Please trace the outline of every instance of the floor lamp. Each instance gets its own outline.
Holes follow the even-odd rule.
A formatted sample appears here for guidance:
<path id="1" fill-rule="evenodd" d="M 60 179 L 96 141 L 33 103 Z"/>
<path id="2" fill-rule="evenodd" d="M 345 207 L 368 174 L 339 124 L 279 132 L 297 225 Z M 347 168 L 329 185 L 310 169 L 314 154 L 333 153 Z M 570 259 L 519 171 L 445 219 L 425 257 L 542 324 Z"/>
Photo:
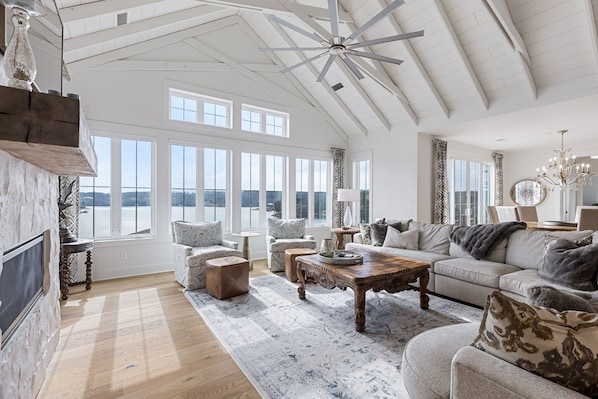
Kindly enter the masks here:
<path id="1" fill-rule="evenodd" d="M 338 189 L 338 202 L 346 202 L 346 209 L 343 220 L 343 228 L 346 229 L 350 228 L 353 220 L 350 207 L 350 203 L 359 200 L 359 195 L 360 191 L 357 189 Z"/>

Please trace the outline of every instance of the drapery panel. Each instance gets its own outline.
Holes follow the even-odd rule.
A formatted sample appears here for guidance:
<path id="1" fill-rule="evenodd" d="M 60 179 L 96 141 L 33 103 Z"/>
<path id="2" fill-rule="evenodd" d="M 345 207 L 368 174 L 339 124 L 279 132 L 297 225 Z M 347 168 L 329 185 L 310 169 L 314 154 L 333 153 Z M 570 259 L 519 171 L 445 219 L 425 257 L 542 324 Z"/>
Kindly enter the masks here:
<path id="1" fill-rule="evenodd" d="M 333 209 L 332 218 L 332 227 L 336 228 L 342 226 L 343 212 L 343 207 L 338 201 L 338 189 L 344 188 L 345 178 L 345 150 L 338 148 L 330 148 L 333 158 L 333 170 L 332 183 L 333 187 L 332 198 L 332 205 Z"/>
<path id="2" fill-rule="evenodd" d="M 448 224 L 449 222 L 448 186 L 447 167 L 447 142 L 439 139 L 433 139 L 434 151 L 434 218 L 433 216 L 434 223 L 441 224 Z"/>
<path id="3" fill-rule="evenodd" d="M 495 201 L 494 205 L 498 206 L 503 205 L 503 154 L 494 152 L 492 155 L 494 160 L 495 174 Z"/>

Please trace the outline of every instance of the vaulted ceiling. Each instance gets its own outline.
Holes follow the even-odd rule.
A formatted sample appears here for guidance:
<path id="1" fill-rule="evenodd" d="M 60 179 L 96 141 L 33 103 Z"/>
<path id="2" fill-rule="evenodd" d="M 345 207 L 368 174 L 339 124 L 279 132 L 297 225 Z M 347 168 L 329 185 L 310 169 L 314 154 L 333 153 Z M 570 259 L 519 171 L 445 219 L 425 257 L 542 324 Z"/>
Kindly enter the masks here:
<path id="1" fill-rule="evenodd" d="M 551 132 L 569 128 L 571 143 L 588 143 L 598 125 L 598 112 L 594 112 L 598 94 L 598 41 L 597 32 L 598 0 L 410 0 L 366 31 L 359 40 L 368 40 L 424 29 L 424 36 L 401 41 L 373 45 L 363 50 L 380 55 L 405 60 L 403 65 L 353 58 L 366 71 L 364 79 L 359 80 L 341 63 L 334 63 L 321 83 L 315 82 L 328 57 L 322 57 L 284 74 L 289 84 L 278 86 L 272 77 L 284 69 L 319 54 L 313 51 L 261 52 L 260 47 L 312 47 L 318 43 L 268 17 L 274 15 L 309 32 L 330 38 L 328 0 L 162 0 L 56 0 L 64 26 L 64 57 L 69 73 L 74 76 L 90 68 L 119 68 L 137 70 L 215 70 L 232 71 L 270 85 L 293 101 L 317 110 L 343 138 L 380 130 L 392 131 L 405 127 L 495 150 L 510 150 L 536 146 Z M 390 4 L 392 0 L 339 0 L 340 35 L 346 37 Z M 169 61 L 151 59 L 143 54 L 159 48 Z M 117 26 L 118 14 L 126 13 L 126 23 Z M 331 87 L 340 82 L 344 87 L 337 92 Z"/>

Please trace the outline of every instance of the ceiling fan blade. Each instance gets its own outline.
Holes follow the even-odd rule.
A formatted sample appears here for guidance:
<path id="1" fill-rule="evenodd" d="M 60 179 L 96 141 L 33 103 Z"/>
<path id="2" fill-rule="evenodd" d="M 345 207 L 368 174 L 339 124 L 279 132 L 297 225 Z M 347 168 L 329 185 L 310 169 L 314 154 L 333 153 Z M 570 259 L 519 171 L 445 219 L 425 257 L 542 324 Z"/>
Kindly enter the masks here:
<path id="1" fill-rule="evenodd" d="M 337 56 L 332 54 L 331 54 L 324 67 L 323 68 L 316 81 L 319 82 L 321 82 Z"/>
<path id="2" fill-rule="evenodd" d="M 346 41 L 353 40 L 360 36 L 367 30 L 397 8 L 405 4 L 404 0 L 396 0 L 393 2 L 359 28 L 349 36 L 347 37 Z"/>
<path id="3" fill-rule="evenodd" d="M 328 4 L 330 16 L 331 30 L 333 38 L 334 37 L 339 37 L 339 19 L 338 0 L 328 0 Z"/>
<path id="4" fill-rule="evenodd" d="M 362 47 L 395 41 L 407 39 L 415 37 L 419 37 L 424 35 L 424 31 L 422 30 L 420 31 L 412 32 L 383 38 L 368 40 L 361 42 L 348 45 L 346 47 Z"/>
<path id="5" fill-rule="evenodd" d="M 270 18 L 270 19 L 299 33 L 318 42 L 326 42 L 327 40 L 322 38 L 315 33 L 313 33 L 309 32 L 274 15 L 273 14 Z"/>
<path id="6" fill-rule="evenodd" d="M 341 56 L 341 59 L 345 64 L 357 78 L 358 79 L 360 80 L 364 78 L 364 76 L 359 70 L 356 64 L 346 56 Z"/>
<path id="7" fill-rule="evenodd" d="M 327 47 L 287 47 L 283 48 L 258 48 L 258 50 L 263 51 L 309 51 L 324 50 L 329 48 Z"/>
<path id="8" fill-rule="evenodd" d="M 286 68 L 280 71 L 281 72 L 287 72 L 298 67 L 313 61 L 322 56 L 329 53 L 326 51 L 314 56 L 309 58 L 299 63 Z"/>
<path id="9" fill-rule="evenodd" d="M 364 57 L 381 61 L 393 63 L 399 65 L 401 65 L 404 61 L 402 60 L 388 57 L 370 53 L 366 52 L 352 51 L 347 51 L 347 54 Z"/>

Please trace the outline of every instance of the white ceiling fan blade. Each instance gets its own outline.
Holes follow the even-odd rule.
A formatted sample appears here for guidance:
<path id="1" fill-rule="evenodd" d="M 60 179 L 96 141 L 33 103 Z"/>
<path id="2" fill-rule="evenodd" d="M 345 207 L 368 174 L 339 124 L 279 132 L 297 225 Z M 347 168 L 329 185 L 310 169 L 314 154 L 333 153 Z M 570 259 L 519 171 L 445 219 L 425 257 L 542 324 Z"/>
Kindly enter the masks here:
<path id="1" fill-rule="evenodd" d="M 263 51 L 309 51 L 324 50 L 329 48 L 327 47 L 287 47 L 283 48 L 258 48 L 258 50 Z"/>
<path id="2" fill-rule="evenodd" d="M 373 17 L 358 29 L 349 36 L 346 40 L 347 41 L 353 40 L 360 36 L 367 30 L 372 26 L 377 23 L 387 15 L 393 11 L 397 8 L 405 4 L 404 0 L 396 0 L 390 4 L 379 13 Z"/>
<path id="3" fill-rule="evenodd" d="M 331 54 L 324 67 L 323 68 L 316 81 L 319 82 L 321 82 L 337 56 L 332 54 Z"/>
<path id="4" fill-rule="evenodd" d="M 328 0 L 328 4 L 330 16 L 331 30 L 333 38 L 334 37 L 339 37 L 339 19 L 338 0 Z"/>
<path id="5" fill-rule="evenodd" d="M 322 38 L 315 33 L 312 33 L 305 30 L 278 17 L 274 15 L 273 14 L 270 18 L 270 19 L 297 32 L 318 42 L 326 42 L 327 40 L 323 38 Z"/>
<path id="6" fill-rule="evenodd" d="M 399 65 L 401 65 L 404 61 L 402 60 L 388 57 L 370 53 L 366 52 L 351 51 L 347 51 L 347 54 L 364 57 L 381 61 L 393 63 Z"/>
<path id="7" fill-rule="evenodd" d="M 419 37 L 424 35 L 424 31 L 422 30 L 420 31 L 406 33 L 383 38 L 368 40 L 361 42 L 348 45 L 347 47 L 362 47 L 395 41 L 407 39 L 415 37 Z"/>
<path id="8" fill-rule="evenodd" d="M 324 52 L 319 54 L 315 56 L 309 58 L 299 63 L 286 68 L 280 71 L 281 72 L 287 72 L 298 67 L 306 64 L 313 61 L 322 56 L 329 53 L 326 51 Z"/>
<path id="9" fill-rule="evenodd" d="M 356 64 L 346 56 L 341 56 L 341 59 L 344 63 L 359 80 L 363 79 L 364 75 L 360 72 Z"/>

